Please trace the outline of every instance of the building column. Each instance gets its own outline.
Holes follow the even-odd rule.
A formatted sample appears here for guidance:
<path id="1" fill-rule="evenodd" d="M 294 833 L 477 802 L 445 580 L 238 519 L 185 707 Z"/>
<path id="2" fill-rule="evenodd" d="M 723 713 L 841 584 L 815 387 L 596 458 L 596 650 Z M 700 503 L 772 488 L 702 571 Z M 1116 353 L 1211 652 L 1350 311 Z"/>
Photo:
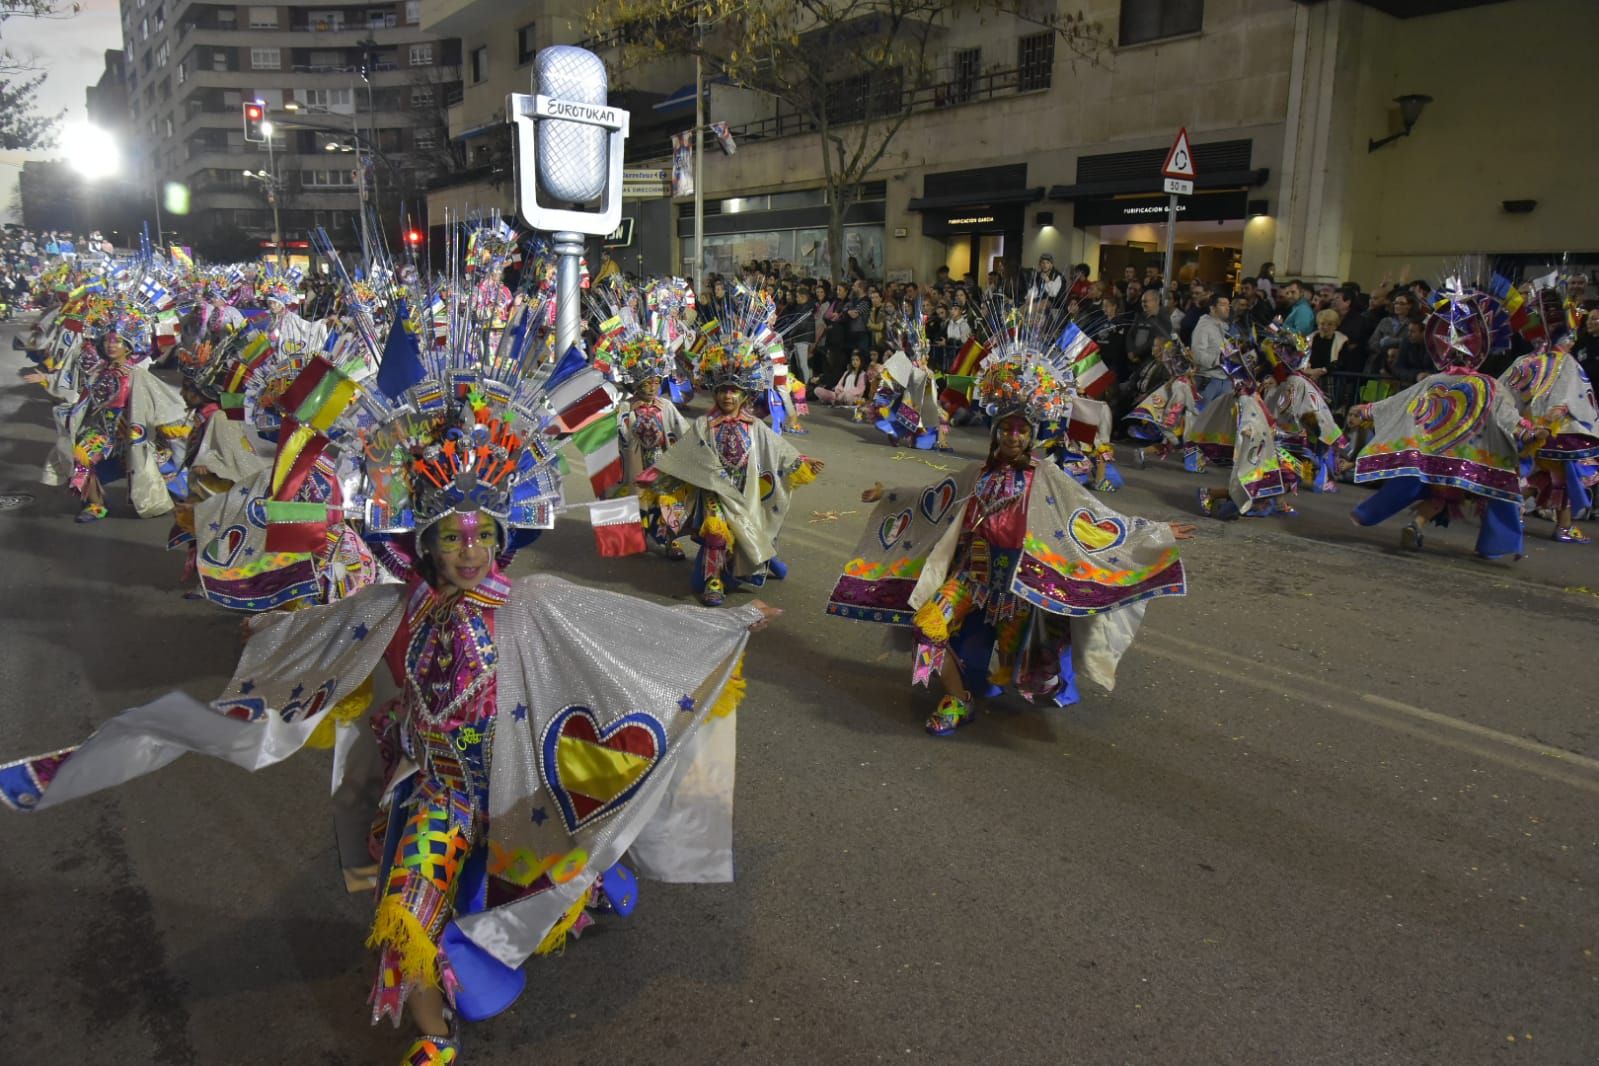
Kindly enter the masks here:
<path id="1" fill-rule="evenodd" d="M 1353 166 L 1355 102 L 1359 73 L 1360 14 L 1353 0 L 1330 0 L 1316 5 L 1297 4 L 1280 184 L 1283 203 L 1275 238 L 1276 277 L 1340 282 L 1346 279 L 1350 256 L 1349 180 Z"/>

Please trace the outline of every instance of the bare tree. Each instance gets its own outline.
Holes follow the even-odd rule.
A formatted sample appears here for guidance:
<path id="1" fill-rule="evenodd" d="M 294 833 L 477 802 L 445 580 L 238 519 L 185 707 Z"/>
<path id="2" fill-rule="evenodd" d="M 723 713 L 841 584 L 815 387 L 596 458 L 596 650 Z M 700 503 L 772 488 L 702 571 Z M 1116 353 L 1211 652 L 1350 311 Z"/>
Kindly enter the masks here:
<path id="1" fill-rule="evenodd" d="M 1079 13 L 1061 13 L 1054 4 L 1037 0 L 619 0 L 596 8 L 588 23 L 591 34 L 619 45 L 623 67 L 667 55 L 698 56 L 711 74 L 766 96 L 799 127 L 819 137 L 829 212 L 829 241 L 834 279 L 842 275 L 845 214 L 907 120 L 946 78 L 932 58 L 937 37 L 956 18 L 1006 14 L 1051 29 L 1073 54 L 1096 61 L 1108 41 L 1102 28 Z"/>

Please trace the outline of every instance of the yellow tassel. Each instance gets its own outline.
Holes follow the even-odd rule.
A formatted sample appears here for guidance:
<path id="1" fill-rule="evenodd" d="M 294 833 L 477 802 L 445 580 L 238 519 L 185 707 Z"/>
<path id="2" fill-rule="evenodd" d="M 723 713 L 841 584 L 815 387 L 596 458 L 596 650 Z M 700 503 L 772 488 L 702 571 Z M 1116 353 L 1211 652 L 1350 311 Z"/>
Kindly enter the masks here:
<path id="1" fill-rule="evenodd" d="M 588 893 L 584 892 L 577 902 L 566 912 L 539 944 L 534 953 L 540 955 L 547 955 L 564 949 L 568 933 L 584 912 L 588 899 Z"/>
<path id="2" fill-rule="evenodd" d="M 656 504 L 663 509 L 677 505 L 681 502 L 678 497 L 670 493 L 664 492 L 658 492 L 655 494 Z"/>
<path id="3" fill-rule="evenodd" d="M 913 624 L 917 632 L 933 643 L 938 644 L 946 643 L 949 638 L 948 624 L 937 596 L 920 607 L 913 618 Z"/>
<path id="4" fill-rule="evenodd" d="M 433 988 L 439 987 L 438 965 L 438 947 L 413 913 L 404 906 L 401 895 L 388 895 L 380 902 L 366 946 L 373 949 L 392 948 L 396 955 L 399 968 L 406 979 Z"/>
<path id="5" fill-rule="evenodd" d="M 786 486 L 791 490 L 796 487 L 812 483 L 817 477 L 814 468 L 806 461 L 796 468 L 786 479 Z"/>
<path id="6" fill-rule="evenodd" d="M 647 511 L 657 506 L 658 502 L 658 494 L 652 490 L 645 488 L 640 488 L 638 492 L 639 504 L 641 511 Z"/>
<path id="7" fill-rule="evenodd" d="M 373 696 L 373 679 L 369 678 L 337 703 L 327 712 L 307 741 L 307 747 L 324 750 L 333 747 L 337 724 L 352 722 L 363 716 L 369 707 Z"/>
<path id="8" fill-rule="evenodd" d="M 710 716 L 719 718 L 729 716 L 737 710 L 746 692 L 747 684 L 742 672 L 743 660 L 742 655 L 728 681 L 710 709 Z"/>
<path id="9" fill-rule="evenodd" d="M 699 532 L 701 539 L 716 536 L 722 537 L 729 548 L 733 547 L 734 537 L 725 520 L 718 515 L 713 515 L 706 518 L 701 527 Z"/>

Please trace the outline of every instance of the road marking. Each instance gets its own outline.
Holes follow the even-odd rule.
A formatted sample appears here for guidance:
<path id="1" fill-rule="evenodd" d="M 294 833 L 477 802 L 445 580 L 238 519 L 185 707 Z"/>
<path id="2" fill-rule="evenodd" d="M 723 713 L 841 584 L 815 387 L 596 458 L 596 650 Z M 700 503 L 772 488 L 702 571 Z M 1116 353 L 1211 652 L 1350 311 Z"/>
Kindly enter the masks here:
<path id="1" fill-rule="evenodd" d="M 1270 673 L 1303 686 L 1316 686 L 1337 690 L 1340 696 L 1349 694 L 1343 686 L 1271 664 L 1254 661 L 1169 634 L 1145 631 L 1141 647 L 1156 655 L 1280 697 L 1290 698 L 1355 719 L 1380 726 L 1599 795 L 1599 760 L 1371 693 L 1356 693 L 1360 701 L 1371 705 L 1369 710 L 1342 700 L 1320 697 L 1302 687 L 1297 690 L 1282 681 L 1270 681 L 1250 675 L 1249 671 Z M 1152 645 L 1164 641 L 1203 653 L 1206 658 Z M 1429 727 L 1437 727 L 1489 742 L 1482 744 Z M 1571 770 L 1591 772 L 1593 777 Z M 1528 759 L 1521 751 L 1537 757 Z"/>

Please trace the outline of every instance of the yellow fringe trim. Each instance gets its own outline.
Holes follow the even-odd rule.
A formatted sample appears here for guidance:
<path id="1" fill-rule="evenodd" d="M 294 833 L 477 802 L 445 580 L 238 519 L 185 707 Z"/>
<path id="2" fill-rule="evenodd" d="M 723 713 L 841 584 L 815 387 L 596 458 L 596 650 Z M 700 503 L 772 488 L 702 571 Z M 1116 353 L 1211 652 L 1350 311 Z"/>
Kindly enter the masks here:
<path id="1" fill-rule="evenodd" d="M 588 893 L 586 890 L 561 918 L 539 944 L 535 951 L 536 955 L 545 955 L 564 950 L 568 933 L 584 912 L 588 899 Z"/>
<path id="2" fill-rule="evenodd" d="M 373 949 L 393 948 L 400 970 L 406 979 L 427 987 L 440 988 L 438 969 L 438 947 L 413 913 L 404 906 L 401 895 L 388 895 L 379 905 L 366 946 Z"/>
<path id="3" fill-rule="evenodd" d="M 747 682 L 743 675 L 743 659 L 742 654 L 729 680 L 711 707 L 709 713 L 711 717 L 721 718 L 729 716 L 737 710 L 746 693 Z"/>
<path id="4" fill-rule="evenodd" d="M 676 496 L 667 492 L 657 492 L 655 495 L 656 504 L 662 509 L 677 505 L 682 501 Z"/>
<path id="5" fill-rule="evenodd" d="M 814 482 L 817 478 L 814 468 L 807 462 L 800 464 L 786 479 L 786 486 L 791 489 Z"/>
<path id="6" fill-rule="evenodd" d="M 646 511 L 656 506 L 658 502 L 658 496 L 655 491 L 640 487 L 637 493 L 641 511 Z"/>
<path id="7" fill-rule="evenodd" d="M 719 536 L 723 538 L 730 549 L 734 545 L 734 538 L 732 532 L 724 519 L 717 515 L 713 515 L 706 518 L 701 527 L 699 533 L 702 538 L 707 538 L 713 536 Z"/>
<path id="8" fill-rule="evenodd" d="M 373 679 L 370 677 L 359 686 L 333 706 L 324 716 L 307 741 L 308 747 L 325 750 L 333 746 L 337 724 L 355 722 L 364 715 L 370 706 L 373 695 Z"/>
<path id="9" fill-rule="evenodd" d="M 913 618 L 913 624 L 916 630 L 931 642 L 938 644 L 946 643 L 949 638 L 948 622 L 944 615 L 937 596 L 920 607 Z"/>

